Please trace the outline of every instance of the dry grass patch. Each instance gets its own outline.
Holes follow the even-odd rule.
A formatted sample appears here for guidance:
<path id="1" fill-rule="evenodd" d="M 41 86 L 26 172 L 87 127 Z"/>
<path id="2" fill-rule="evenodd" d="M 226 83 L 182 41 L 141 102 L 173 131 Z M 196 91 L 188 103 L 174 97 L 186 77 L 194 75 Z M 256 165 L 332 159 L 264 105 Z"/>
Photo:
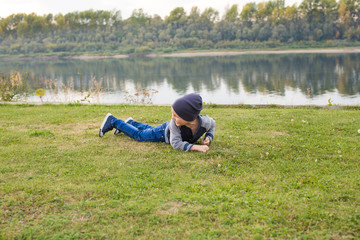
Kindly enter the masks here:
<path id="1" fill-rule="evenodd" d="M 159 207 L 161 208 L 156 210 L 156 213 L 160 215 L 166 215 L 164 216 L 176 214 L 179 212 L 184 211 L 198 212 L 201 207 L 202 206 L 179 201 L 170 201 L 165 203 Z"/>
<path id="2" fill-rule="evenodd" d="M 288 135 L 285 131 L 275 131 L 271 134 L 274 136 L 275 134 L 275 136 L 279 136 Z"/>
<path id="3" fill-rule="evenodd" d="M 161 206 L 163 207 L 157 211 L 159 214 L 166 215 L 174 214 L 176 213 L 180 211 L 178 210 L 185 209 L 186 207 L 186 203 L 173 201 L 172 202 L 168 202 Z"/>

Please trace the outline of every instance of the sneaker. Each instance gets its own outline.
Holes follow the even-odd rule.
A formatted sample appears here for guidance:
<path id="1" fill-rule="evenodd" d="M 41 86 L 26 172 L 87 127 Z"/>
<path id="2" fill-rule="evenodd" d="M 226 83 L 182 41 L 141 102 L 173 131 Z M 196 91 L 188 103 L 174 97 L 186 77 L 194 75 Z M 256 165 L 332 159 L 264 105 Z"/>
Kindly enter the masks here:
<path id="1" fill-rule="evenodd" d="M 114 133 L 114 135 L 118 135 L 121 134 L 121 131 L 117 129 L 116 129 Z M 130 117 L 124 121 L 126 122 L 124 123 L 128 123 L 130 120 L 134 120 L 132 119 L 134 118 Z"/>
<path id="2" fill-rule="evenodd" d="M 126 122 L 124 123 L 127 123 L 132 120 L 134 119 L 131 117 L 130 117 L 124 121 Z"/>
<path id="3" fill-rule="evenodd" d="M 104 119 L 100 128 L 99 132 L 99 136 L 102 137 L 103 137 L 105 133 L 112 130 L 113 128 L 111 124 L 111 121 L 115 118 L 112 114 L 108 113 Z"/>

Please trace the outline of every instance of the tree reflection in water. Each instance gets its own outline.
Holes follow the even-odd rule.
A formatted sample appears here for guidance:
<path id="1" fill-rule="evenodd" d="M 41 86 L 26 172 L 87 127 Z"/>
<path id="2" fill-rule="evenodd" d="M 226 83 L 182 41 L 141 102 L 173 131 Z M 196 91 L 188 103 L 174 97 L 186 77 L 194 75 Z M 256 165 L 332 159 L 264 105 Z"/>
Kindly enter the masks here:
<path id="1" fill-rule="evenodd" d="M 129 82 L 137 89 L 158 89 L 165 84 L 170 87 L 173 92 L 180 95 L 193 91 L 211 94 L 217 92 L 221 89 L 226 92 L 221 94 L 218 98 L 223 98 L 229 93 L 236 95 L 243 91 L 247 94 L 275 95 L 279 97 L 284 96 L 289 88 L 300 92 L 307 98 L 313 98 L 334 91 L 345 97 L 359 96 L 360 90 L 360 54 L 278 54 L 276 55 L 250 55 L 215 57 L 171 58 L 138 58 L 116 59 L 84 60 L 29 61 L 7 62 L 0 62 L 0 71 L 4 72 L 13 69 L 32 73 L 28 83 L 34 91 L 39 88 L 45 88 L 49 81 L 57 82 L 58 90 L 86 93 L 94 89 L 94 79 L 102 80 L 101 85 L 101 93 L 106 94 L 114 94 L 128 90 Z M 167 104 L 172 102 L 161 102 Z"/>

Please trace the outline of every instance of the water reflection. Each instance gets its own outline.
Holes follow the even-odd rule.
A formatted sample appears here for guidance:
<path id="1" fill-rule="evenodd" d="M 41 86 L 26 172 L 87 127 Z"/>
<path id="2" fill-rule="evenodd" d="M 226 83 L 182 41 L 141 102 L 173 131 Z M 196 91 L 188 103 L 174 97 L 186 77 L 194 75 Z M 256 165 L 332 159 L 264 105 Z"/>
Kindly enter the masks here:
<path id="1" fill-rule="evenodd" d="M 54 102 L 66 102 L 83 99 L 88 96 L 88 101 L 103 103 L 118 103 L 127 101 L 124 90 L 131 91 L 142 88 L 160 90 L 153 102 L 160 104 L 169 104 L 179 96 L 192 91 L 198 92 L 204 95 L 208 102 L 227 104 L 243 103 L 248 104 L 326 104 L 329 97 L 333 98 L 339 104 L 360 104 L 360 54 L 285 54 L 283 55 L 250 55 L 219 57 L 171 58 L 138 58 L 120 59 L 39 61 L 0 62 L 0 71 L 8 71 L 14 69 L 31 72 L 29 84 L 33 90 L 40 88 L 47 88 L 47 101 Z M 49 82 L 57 83 L 57 88 L 49 86 Z M 37 97 L 31 97 L 30 101 L 37 101 Z"/>

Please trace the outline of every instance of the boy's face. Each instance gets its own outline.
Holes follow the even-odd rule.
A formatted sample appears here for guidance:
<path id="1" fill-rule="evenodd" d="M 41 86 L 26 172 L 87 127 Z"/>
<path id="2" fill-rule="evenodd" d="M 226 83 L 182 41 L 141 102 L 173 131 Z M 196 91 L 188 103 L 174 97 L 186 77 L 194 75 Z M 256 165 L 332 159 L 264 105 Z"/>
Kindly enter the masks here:
<path id="1" fill-rule="evenodd" d="M 172 120 L 174 120 L 174 121 L 178 127 L 181 126 L 185 125 L 189 122 L 185 120 L 178 116 L 176 112 L 175 112 L 173 108 L 171 108 L 172 112 Z"/>

